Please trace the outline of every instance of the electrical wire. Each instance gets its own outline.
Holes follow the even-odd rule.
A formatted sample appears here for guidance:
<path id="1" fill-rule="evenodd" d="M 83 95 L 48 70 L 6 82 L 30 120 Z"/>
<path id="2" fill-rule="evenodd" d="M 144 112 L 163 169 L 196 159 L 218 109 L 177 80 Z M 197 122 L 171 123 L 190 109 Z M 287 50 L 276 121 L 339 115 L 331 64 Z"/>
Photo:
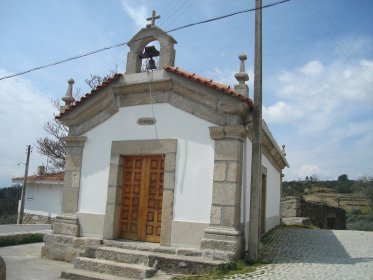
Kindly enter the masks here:
<path id="1" fill-rule="evenodd" d="M 161 27 L 165 27 L 167 22 L 178 13 L 181 9 L 189 0 L 185 0 L 184 2 L 179 2 L 180 5 L 175 7 L 172 11 L 171 9 L 170 12 L 168 15 L 164 15 L 163 17 L 162 24 L 160 24 Z"/>
<path id="2" fill-rule="evenodd" d="M 309 13 L 314 16 L 319 18 L 318 22 L 333 43 L 335 48 L 339 53 L 344 55 L 344 56 L 351 65 L 359 74 L 369 82 L 372 83 L 369 74 L 359 62 L 359 60 L 355 54 L 354 55 L 353 49 L 338 31 L 338 29 L 336 25 L 333 21 L 323 10 L 321 6 L 319 6 L 311 0 L 312 1 L 305 2 L 306 4 L 304 6 Z"/>
<path id="3" fill-rule="evenodd" d="M 23 75 L 32 72 L 42 69 L 51 67 L 60 64 L 92 55 L 101 52 L 115 48 L 127 45 L 129 42 L 123 42 L 117 44 L 99 49 L 83 54 L 60 60 L 55 62 L 40 66 L 27 70 L 14 74 L 6 76 L 0 78 L 0 80 L 4 80 L 10 78 Z M 209 19 L 189 24 L 172 29 L 164 32 L 165 34 L 173 32 L 194 26 L 211 22 L 223 19 L 237 15 L 250 12 L 257 10 L 256 8 L 249 9 L 240 11 Z M 263 9 L 271 7 L 291 1 L 292 0 L 283 0 L 270 4 L 264 5 L 258 9 Z M 147 37 L 136 39 L 141 41 Z"/>

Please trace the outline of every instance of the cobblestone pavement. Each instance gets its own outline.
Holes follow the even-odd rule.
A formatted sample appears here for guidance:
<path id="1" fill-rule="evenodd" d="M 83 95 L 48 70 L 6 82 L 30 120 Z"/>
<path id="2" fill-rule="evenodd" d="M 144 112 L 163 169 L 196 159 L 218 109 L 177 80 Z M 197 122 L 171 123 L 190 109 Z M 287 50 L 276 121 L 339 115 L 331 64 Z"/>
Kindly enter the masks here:
<path id="1" fill-rule="evenodd" d="M 272 263 L 258 268 L 255 272 L 244 275 L 236 275 L 225 279 L 315 279 L 319 280 L 324 279 L 373 279 L 373 232 L 332 230 L 289 228 L 278 228 L 270 238 L 266 245 L 261 250 L 263 259 Z"/>

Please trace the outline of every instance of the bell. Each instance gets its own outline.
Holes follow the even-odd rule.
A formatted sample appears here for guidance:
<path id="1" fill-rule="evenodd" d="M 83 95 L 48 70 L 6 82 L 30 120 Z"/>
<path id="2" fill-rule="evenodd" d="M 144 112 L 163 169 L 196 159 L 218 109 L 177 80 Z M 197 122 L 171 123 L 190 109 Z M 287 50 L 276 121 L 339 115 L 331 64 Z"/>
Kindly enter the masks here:
<path id="1" fill-rule="evenodd" d="M 152 58 L 151 57 L 148 61 L 146 69 L 151 70 L 153 70 L 157 68 L 155 64 L 155 60 Z"/>

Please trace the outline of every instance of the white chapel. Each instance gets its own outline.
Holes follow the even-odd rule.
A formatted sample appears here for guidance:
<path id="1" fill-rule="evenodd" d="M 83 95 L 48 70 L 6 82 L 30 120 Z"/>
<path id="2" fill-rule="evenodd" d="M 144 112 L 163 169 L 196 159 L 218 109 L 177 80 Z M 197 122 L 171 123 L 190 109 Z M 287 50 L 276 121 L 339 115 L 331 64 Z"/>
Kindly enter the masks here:
<path id="1" fill-rule="evenodd" d="M 52 234 L 46 236 L 42 254 L 48 258 L 72 261 L 88 248 L 98 248 L 110 242 L 123 243 L 133 241 L 171 249 L 186 248 L 203 256 L 217 260 L 238 259 L 247 249 L 250 202 L 250 196 L 253 105 L 246 82 L 248 78 L 245 68 L 246 55 L 242 54 L 237 61 L 237 84 L 233 88 L 175 66 L 175 39 L 156 26 L 154 17 L 151 23 L 139 31 L 128 43 L 129 49 L 125 73 L 117 74 L 77 101 L 72 98 L 73 80 L 69 80 L 69 86 L 58 119 L 69 128 L 69 135 L 65 139 L 67 151 L 62 202 L 62 213 L 57 217 Z M 284 154 L 263 121 L 261 216 L 261 233 L 266 232 L 280 223 L 280 203 L 282 171 L 288 164 Z M 151 44 L 155 41 L 159 42 L 159 50 Z"/>

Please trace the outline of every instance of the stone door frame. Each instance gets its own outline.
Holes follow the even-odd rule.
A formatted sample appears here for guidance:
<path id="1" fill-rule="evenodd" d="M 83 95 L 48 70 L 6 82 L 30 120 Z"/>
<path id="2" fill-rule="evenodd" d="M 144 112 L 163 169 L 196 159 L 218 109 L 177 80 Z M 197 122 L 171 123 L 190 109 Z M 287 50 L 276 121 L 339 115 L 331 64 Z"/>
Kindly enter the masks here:
<path id="1" fill-rule="evenodd" d="M 142 155 L 164 155 L 164 182 L 163 191 L 162 214 L 160 245 L 167 246 L 171 246 L 171 231 L 173 215 L 174 190 L 175 186 L 176 155 L 177 149 L 177 139 L 165 139 L 159 140 L 155 139 L 153 140 L 137 140 L 115 141 L 112 142 L 108 185 L 107 198 L 103 237 L 105 239 L 118 239 L 120 210 L 121 204 L 122 181 L 123 175 L 123 156 Z"/>

